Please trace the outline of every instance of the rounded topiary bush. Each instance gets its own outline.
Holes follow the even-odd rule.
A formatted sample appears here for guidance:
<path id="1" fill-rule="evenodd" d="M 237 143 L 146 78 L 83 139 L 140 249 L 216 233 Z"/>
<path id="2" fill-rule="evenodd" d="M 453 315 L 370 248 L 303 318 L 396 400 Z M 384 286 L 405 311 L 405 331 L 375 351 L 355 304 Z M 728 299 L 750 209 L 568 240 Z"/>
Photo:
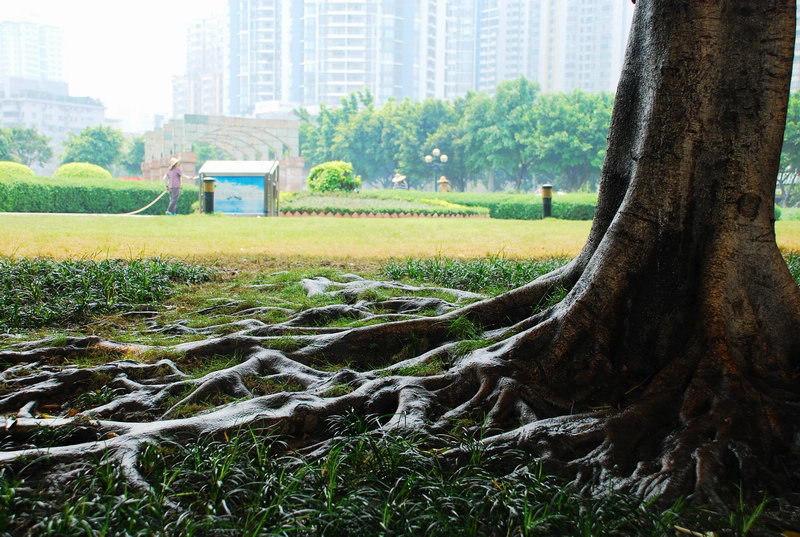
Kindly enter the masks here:
<path id="1" fill-rule="evenodd" d="M 112 179 L 113 177 L 109 171 L 99 166 L 90 163 L 78 162 L 61 165 L 56 171 L 53 176 L 55 178 L 70 178 L 93 179 Z"/>
<path id="2" fill-rule="evenodd" d="M 318 165 L 312 168 L 307 179 L 307 186 L 310 191 L 315 192 L 353 191 L 359 188 L 362 182 L 360 176 L 354 176 L 352 164 L 341 161 L 330 161 Z"/>
<path id="3" fill-rule="evenodd" d="M 8 161 L 0 161 L 0 178 L 34 177 L 35 176 L 34 172 L 29 167 L 19 163 Z"/>

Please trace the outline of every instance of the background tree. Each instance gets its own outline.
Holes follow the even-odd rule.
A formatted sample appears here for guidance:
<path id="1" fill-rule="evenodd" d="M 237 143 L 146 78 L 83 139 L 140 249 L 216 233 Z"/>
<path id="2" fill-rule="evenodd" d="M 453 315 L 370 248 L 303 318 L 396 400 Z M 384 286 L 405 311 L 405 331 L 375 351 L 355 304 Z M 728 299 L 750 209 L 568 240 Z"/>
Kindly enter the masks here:
<path id="1" fill-rule="evenodd" d="M 88 127 L 76 135 L 71 133 L 64 145 L 64 152 L 62 160 L 62 164 L 73 162 L 88 162 L 105 168 L 109 168 L 120 159 L 125 142 L 123 134 L 118 130 L 107 127 Z"/>
<path id="2" fill-rule="evenodd" d="M 430 135 L 425 145 L 429 147 L 439 148 L 443 154 L 448 155 L 448 162 L 444 165 L 442 172 L 448 179 L 452 188 L 456 191 L 464 191 L 469 177 L 472 175 L 469 165 L 472 161 L 468 161 L 466 146 L 464 142 L 465 135 L 463 118 L 468 104 L 467 98 L 458 98 L 448 105 L 450 112 L 447 120 L 442 122 L 438 129 Z"/>
<path id="3" fill-rule="evenodd" d="M 53 153 L 49 145 L 49 138 L 39 134 L 35 128 L 15 127 L 8 128 L 9 148 L 16 161 L 29 166 L 36 163 L 41 165 L 52 159 Z"/>
<path id="4" fill-rule="evenodd" d="M 489 124 L 475 132 L 485 145 L 482 154 L 491 167 L 505 170 L 514 180 L 514 188 L 518 191 L 522 189 L 524 181 L 530 178 L 530 173 L 533 162 L 532 154 L 527 148 L 526 138 L 532 127 L 528 111 L 532 107 L 538 92 L 538 85 L 524 78 L 519 78 L 499 84 L 489 110 Z"/>
<path id="5" fill-rule="evenodd" d="M 608 129 L 613 105 L 613 96 L 607 93 L 589 94 L 577 91 L 570 94 L 550 94 L 539 97 L 527 112 L 527 119 L 532 128 L 519 138 L 526 145 L 525 152 L 530 162 L 535 162 L 536 170 L 560 179 L 555 184 L 566 191 L 574 191 L 584 187 L 591 178 L 599 175 L 605 156 Z"/>
<path id="6" fill-rule="evenodd" d="M 196 167 L 198 171 L 207 160 L 231 160 L 232 156 L 226 151 L 214 145 L 200 142 L 192 143 L 191 150 L 196 156 L 197 160 Z"/>
<path id="7" fill-rule="evenodd" d="M 396 167 L 394 156 L 396 150 L 394 144 L 384 136 L 384 124 L 387 114 L 379 112 L 371 101 L 356 113 L 350 116 L 349 120 L 338 125 L 334 135 L 333 153 L 340 159 L 351 163 L 356 173 L 374 182 L 387 186 L 391 184 L 391 178 Z M 381 108 L 387 111 L 391 111 L 391 104 Z"/>
<path id="8" fill-rule="evenodd" d="M 307 164 L 313 166 L 324 162 L 337 160 L 335 149 L 336 136 L 338 128 L 349 121 L 351 117 L 357 114 L 360 108 L 371 105 L 374 99 L 369 91 L 356 92 L 342 99 L 340 107 L 330 108 L 321 104 L 319 115 L 313 119 L 307 110 L 302 109 L 295 112 L 301 120 L 300 133 L 301 152 L 305 159 Z"/>
<path id="9" fill-rule="evenodd" d="M 484 93 L 469 92 L 464 99 L 464 104 L 457 131 L 459 136 L 456 142 L 460 149 L 465 167 L 475 175 L 485 173 L 492 178 L 487 183 L 488 190 L 493 191 L 496 185 L 494 169 L 495 165 L 494 161 L 489 159 L 493 151 L 485 138 L 485 134 L 492 123 L 492 98 Z"/>
<path id="10" fill-rule="evenodd" d="M 129 139 L 127 146 L 127 150 L 121 158 L 120 163 L 128 174 L 137 175 L 141 173 L 141 165 L 144 160 L 144 138 L 140 136 Z"/>
<path id="11" fill-rule="evenodd" d="M 10 150 L 10 145 L 8 135 L 6 129 L 0 129 L 0 161 L 12 161 L 12 156 Z"/>
<path id="12" fill-rule="evenodd" d="M 777 203 L 784 207 L 800 203 L 800 196 L 798 180 L 800 173 L 800 92 L 795 92 L 790 98 L 781 157 L 781 163 L 777 181 L 778 189 Z"/>
<path id="13" fill-rule="evenodd" d="M 420 103 L 413 103 L 406 101 L 400 111 L 402 115 L 395 118 L 399 126 L 399 135 L 397 153 L 397 160 L 400 172 L 406 176 L 410 187 L 425 190 L 435 190 L 436 173 L 424 160 L 425 155 L 430 153 L 435 147 L 430 137 L 444 124 L 453 118 L 453 110 L 450 104 L 438 99 L 428 99 Z M 446 169 L 441 173 L 447 174 Z"/>

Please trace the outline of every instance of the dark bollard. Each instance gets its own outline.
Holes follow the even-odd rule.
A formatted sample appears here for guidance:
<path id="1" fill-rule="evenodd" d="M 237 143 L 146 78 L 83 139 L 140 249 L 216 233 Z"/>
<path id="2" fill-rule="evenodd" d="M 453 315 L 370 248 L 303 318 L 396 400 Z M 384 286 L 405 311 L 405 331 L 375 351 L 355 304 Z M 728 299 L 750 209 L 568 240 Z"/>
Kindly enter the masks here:
<path id="1" fill-rule="evenodd" d="M 203 178 L 203 185 L 204 201 L 203 212 L 207 214 L 212 214 L 214 211 L 214 199 L 215 179 L 211 178 Z"/>
<path id="2" fill-rule="evenodd" d="M 543 217 L 547 218 L 552 216 L 552 185 L 546 184 L 542 186 Z"/>

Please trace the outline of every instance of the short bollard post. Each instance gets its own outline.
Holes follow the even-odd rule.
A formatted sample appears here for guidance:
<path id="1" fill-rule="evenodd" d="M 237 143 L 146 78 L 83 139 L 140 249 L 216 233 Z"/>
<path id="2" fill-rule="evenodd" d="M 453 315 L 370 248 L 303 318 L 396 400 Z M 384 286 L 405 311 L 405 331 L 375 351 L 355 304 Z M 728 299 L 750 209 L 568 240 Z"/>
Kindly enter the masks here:
<path id="1" fill-rule="evenodd" d="M 214 202 L 215 178 L 203 178 L 203 189 L 204 197 L 203 212 L 207 214 L 212 214 L 214 211 Z"/>
<path id="2" fill-rule="evenodd" d="M 547 218 L 552 216 L 552 185 L 546 184 L 542 186 L 542 199 L 543 217 Z"/>

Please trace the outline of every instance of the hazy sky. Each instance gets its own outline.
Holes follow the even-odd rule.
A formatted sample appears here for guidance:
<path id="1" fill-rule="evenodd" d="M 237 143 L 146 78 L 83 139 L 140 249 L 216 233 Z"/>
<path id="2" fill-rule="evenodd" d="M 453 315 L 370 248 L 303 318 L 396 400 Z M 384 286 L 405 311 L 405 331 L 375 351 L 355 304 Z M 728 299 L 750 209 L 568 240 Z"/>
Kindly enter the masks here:
<path id="1" fill-rule="evenodd" d="M 0 0 L 0 20 L 23 21 L 60 26 L 64 34 L 63 62 L 64 74 L 72 95 L 97 97 L 107 106 L 106 117 L 124 120 L 125 130 L 143 130 L 151 126 L 153 114 L 169 114 L 171 107 L 171 81 L 173 75 L 183 74 L 185 67 L 186 26 L 198 18 L 224 14 L 225 0 Z"/>

